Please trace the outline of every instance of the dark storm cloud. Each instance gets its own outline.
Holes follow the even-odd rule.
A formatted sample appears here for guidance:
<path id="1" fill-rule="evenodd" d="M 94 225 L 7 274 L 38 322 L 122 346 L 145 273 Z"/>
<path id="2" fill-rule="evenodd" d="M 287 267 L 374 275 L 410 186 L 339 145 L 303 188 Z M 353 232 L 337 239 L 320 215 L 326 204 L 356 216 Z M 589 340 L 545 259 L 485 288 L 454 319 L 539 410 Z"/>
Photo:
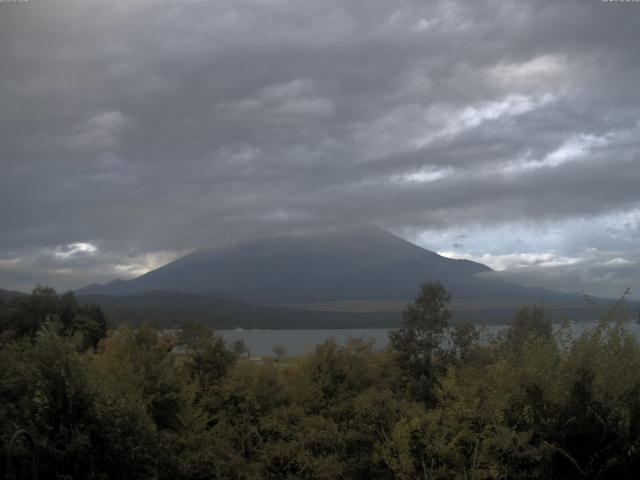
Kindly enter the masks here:
<path id="1" fill-rule="evenodd" d="M 468 225 L 501 225 L 591 217 L 638 210 L 640 81 L 637 19 L 640 6 L 589 1 L 528 1 L 424 2 L 247 0 L 170 2 L 160 0 L 31 2 L 0 5 L 0 202 L 0 281 L 8 285 L 43 277 L 65 287 L 136 272 L 185 249 L 316 225 L 371 222 L 403 232 L 459 229 Z M 96 248 L 82 253 L 82 263 L 54 253 L 83 242 Z M 621 253 L 637 251 L 638 243 L 630 242 Z"/>

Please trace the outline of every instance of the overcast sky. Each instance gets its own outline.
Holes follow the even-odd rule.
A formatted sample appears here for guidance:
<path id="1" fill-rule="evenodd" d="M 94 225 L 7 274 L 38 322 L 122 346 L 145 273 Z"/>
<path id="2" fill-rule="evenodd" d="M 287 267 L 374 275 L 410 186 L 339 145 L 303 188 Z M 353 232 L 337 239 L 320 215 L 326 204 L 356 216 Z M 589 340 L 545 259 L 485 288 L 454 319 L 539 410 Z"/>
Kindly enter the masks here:
<path id="1" fill-rule="evenodd" d="M 571 291 L 618 296 L 630 285 L 633 297 L 640 296 L 640 3 L 615 3 L 596 0 L 467 1 L 297 0 L 83 0 L 0 2 L 0 288 L 29 290 L 38 282 L 64 289 L 138 275 L 194 248 L 321 225 L 373 223 L 444 255 L 481 261 L 512 280 Z"/>

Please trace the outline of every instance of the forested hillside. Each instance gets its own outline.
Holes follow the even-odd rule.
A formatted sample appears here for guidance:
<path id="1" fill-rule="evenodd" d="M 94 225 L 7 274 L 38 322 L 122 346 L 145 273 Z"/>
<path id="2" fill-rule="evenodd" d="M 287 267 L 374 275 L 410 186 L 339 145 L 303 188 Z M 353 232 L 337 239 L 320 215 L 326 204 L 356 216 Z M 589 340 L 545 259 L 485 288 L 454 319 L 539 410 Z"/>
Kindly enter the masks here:
<path id="1" fill-rule="evenodd" d="M 438 283 L 426 283 L 404 313 L 402 326 L 391 335 L 389 348 L 379 351 L 366 341 L 352 341 L 344 347 L 329 340 L 302 358 L 248 359 L 241 344 L 229 346 L 210 329 L 194 323 L 186 325 L 179 334 L 168 334 L 146 325 L 136 328 L 122 326 L 108 331 L 99 307 L 79 305 L 70 294 L 59 296 L 49 289 L 38 289 L 30 296 L 0 303 L 0 428 L 2 473 L 27 475 L 34 453 L 22 441 L 13 446 L 10 466 L 5 461 L 10 438 L 22 428 L 33 437 L 41 478 L 90 479 L 418 479 L 576 478 L 635 479 L 640 468 L 640 345 L 625 329 L 625 305 L 623 300 L 592 330 L 574 339 L 564 327 L 554 333 L 541 307 L 523 307 L 502 335 L 484 340 L 472 325 L 449 328 L 448 294 Z"/>

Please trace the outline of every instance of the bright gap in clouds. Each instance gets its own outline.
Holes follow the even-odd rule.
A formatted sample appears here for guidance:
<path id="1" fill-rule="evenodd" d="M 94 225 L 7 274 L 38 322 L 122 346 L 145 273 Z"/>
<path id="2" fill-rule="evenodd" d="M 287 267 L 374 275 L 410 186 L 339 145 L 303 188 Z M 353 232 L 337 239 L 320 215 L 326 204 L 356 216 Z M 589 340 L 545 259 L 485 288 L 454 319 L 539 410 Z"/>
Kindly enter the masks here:
<path id="1" fill-rule="evenodd" d="M 533 266 L 544 267 L 556 267 L 570 265 L 574 265 L 583 261 L 585 259 L 578 257 L 567 257 L 559 255 L 555 252 L 523 253 L 496 254 L 484 253 L 480 255 L 475 255 L 470 253 L 451 251 L 438 251 L 437 253 L 448 258 L 459 259 L 468 259 L 488 266 L 494 270 L 501 271 L 524 268 Z"/>
<path id="2" fill-rule="evenodd" d="M 436 104 L 429 107 L 425 113 L 425 123 L 438 126 L 437 127 L 419 135 L 410 141 L 410 145 L 416 148 L 422 148 L 439 139 L 454 137 L 465 131 L 478 127 L 486 122 L 496 121 L 503 118 L 515 117 L 532 111 L 553 102 L 556 97 L 551 93 L 546 93 L 539 95 L 528 95 L 517 93 L 511 93 L 499 100 L 478 102 L 464 107 L 458 110 L 452 111 L 450 106 Z"/>
<path id="3" fill-rule="evenodd" d="M 446 257 L 458 259 L 467 259 L 487 265 L 494 270 L 489 276 L 498 279 L 520 283 L 528 286 L 543 287 L 568 292 L 585 292 L 593 295 L 619 297 L 629 286 L 631 290 L 630 299 L 640 299 L 640 208 L 631 211 L 599 216 L 594 218 L 581 218 L 543 222 L 536 224 L 513 223 L 488 229 L 481 225 L 471 225 L 461 228 L 438 231 L 422 231 L 411 238 L 416 244 L 435 251 Z"/>
<path id="4" fill-rule="evenodd" d="M 605 136 L 603 137 L 587 134 L 583 134 L 573 136 L 567 140 L 558 148 L 539 160 L 533 159 L 527 154 L 524 158 L 515 162 L 511 162 L 502 170 L 506 172 L 514 173 L 543 168 L 553 168 L 573 161 L 588 160 L 593 151 L 600 147 L 605 147 L 610 143 L 610 139 Z"/>
<path id="5" fill-rule="evenodd" d="M 391 176 L 390 180 L 395 183 L 428 183 L 437 181 L 450 175 L 455 170 L 452 168 L 441 168 L 439 169 L 427 167 L 404 174 Z"/>
<path id="6" fill-rule="evenodd" d="M 560 55 L 546 54 L 534 57 L 527 61 L 516 63 L 511 63 L 501 62 L 487 70 L 487 78 L 492 82 L 512 88 L 520 88 L 555 82 L 562 79 L 567 76 L 568 72 L 567 60 Z"/>
<path id="7" fill-rule="evenodd" d="M 80 242 L 72 243 L 62 247 L 58 247 L 54 252 L 54 256 L 62 258 L 67 258 L 80 255 L 90 255 L 98 252 L 98 248 L 90 243 Z"/>

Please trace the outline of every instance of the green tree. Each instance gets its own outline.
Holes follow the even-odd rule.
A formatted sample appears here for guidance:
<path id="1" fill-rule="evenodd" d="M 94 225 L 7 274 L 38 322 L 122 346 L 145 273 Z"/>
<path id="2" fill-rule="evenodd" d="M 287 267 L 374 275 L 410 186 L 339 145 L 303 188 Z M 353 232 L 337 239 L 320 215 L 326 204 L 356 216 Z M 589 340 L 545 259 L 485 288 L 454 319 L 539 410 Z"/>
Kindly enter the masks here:
<path id="1" fill-rule="evenodd" d="M 22 337 L 27 337 L 34 341 L 39 328 L 47 322 L 59 322 L 60 326 L 59 332 L 62 336 L 77 337 L 79 347 L 83 349 L 96 347 L 100 339 L 105 337 L 107 329 L 107 318 L 99 306 L 91 304 L 79 304 L 71 291 L 58 296 L 53 288 L 37 286 L 30 295 L 16 297 L 0 307 L 0 331 L 3 337 L 11 336 Z"/>
<path id="2" fill-rule="evenodd" d="M 248 357 L 250 356 L 250 349 L 249 347 L 243 340 L 239 339 L 239 340 L 234 341 L 231 347 L 232 352 L 238 357 L 245 355 Z"/>
<path id="3" fill-rule="evenodd" d="M 462 361 L 467 360 L 478 344 L 480 337 L 480 332 L 472 323 L 466 323 L 461 325 L 457 325 L 451 329 L 451 341 L 452 353 L 457 360 Z"/>
<path id="4" fill-rule="evenodd" d="M 183 414 L 188 393 L 188 383 L 172 352 L 173 338 L 160 334 L 147 324 L 136 329 L 121 327 L 114 331 L 100 344 L 97 355 L 91 355 L 87 359 L 91 389 L 95 397 L 95 419 L 91 426 L 91 434 L 97 451 L 96 464 L 101 471 L 108 473 L 110 478 L 159 478 L 159 472 L 163 472 L 166 478 L 171 478 L 177 463 L 175 452 L 176 439 L 183 430 Z"/>
<path id="5" fill-rule="evenodd" d="M 272 350 L 275 355 L 276 359 L 276 362 L 278 362 L 285 356 L 287 352 L 287 348 L 285 346 L 281 345 L 275 345 Z"/>
<path id="6" fill-rule="evenodd" d="M 547 340 L 551 339 L 553 332 L 552 324 L 543 307 L 535 305 L 520 307 L 514 319 L 504 333 L 504 342 L 507 347 L 515 349 L 521 348 L 524 344 L 533 339 L 540 339 Z"/>
<path id="7" fill-rule="evenodd" d="M 435 357 L 440 352 L 445 332 L 451 315 L 447 307 L 451 297 L 440 282 L 426 282 L 421 285 L 419 293 L 413 303 L 408 305 L 403 314 L 403 319 L 400 329 L 390 332 L 390 342 L 396 353 L 398 364 L 407 376 L 410 393 L 416 398 L 429 403 L 434 401 L 433 389 L 437 376 L 442 373 L 442 365 L 437 365 Z"/>
<path id="8" fill-rule="evenodd" d="M 187 360 L 186 364 L 192 378 L 196 379 L 202 392 L 219 383 L 237 359 L 237 354 L 228 349 L 224 339 L 215 333 L 209 326 L 196 322 L 190 322 L 185 324 L 178 335 L 176 346 L 180 349 L 184 350 Z"/>

